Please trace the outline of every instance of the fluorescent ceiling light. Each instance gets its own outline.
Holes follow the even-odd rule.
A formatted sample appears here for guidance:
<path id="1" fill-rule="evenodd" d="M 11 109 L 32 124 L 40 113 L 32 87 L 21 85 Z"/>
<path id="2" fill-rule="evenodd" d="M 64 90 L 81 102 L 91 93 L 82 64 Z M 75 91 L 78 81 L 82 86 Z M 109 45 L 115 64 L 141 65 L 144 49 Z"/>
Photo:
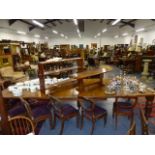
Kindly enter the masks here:
<path id="1" fill-rule="evenodd" d="M 35 20 L 32 20 L 33 23 L 38 26 L 43 28 L 45 26 L 43 24 Z"/>
<path id="2" fill-rule="evenodd" d="M 49 37 L 45 36 L 45 39 L 48 40 L 48 38 Z"/>
<path id="3" fill-rule="evenodd" d="M 97 38 L 97 36 L 94 36 L 94 38 Z"/>
<path id="4" fill-rule="evenodd" d="M 60 36 L 63 37 L 64 37 L 64 34 L 61 33 Z"/>
<path id="5" fill-rule="evenodd" d="M 40 38 L 40 35 L 36 34 L 35 33 L 34 37 L 39 38 Z"/>
<path id="6" fill-rule="evenodd" d="M 102 33 L 98 33 L 97 36 L 100 36 L 101 34 Z"/>
<path id="7" fill-rule="evenodd" d="M 127 36 L 129 34 L 127 33 L 123 33 L 122 36 Z"/>
<path id="8" fill-rule="evenodd" d="M 74 24 L 77 25 L 78 25 L 78 23 L 77 19 L 73 19 Z"/>
<path id="9" fill-rule="evenodd" d="M 119 38 L 119 36 L 117 35 L 115 36 L 113 37 L 115 38 Z"/>
<path id="10" fill-rule="evenodd" d="M 18 34 L 26 35 L 26 32 L 21 31 L 17 31 Z"/>
<path id="11" fill-rule="evenodd" d="M 67 35 L 66 37 L 65 35 L 65 39 L 68 39 Z"/>
<path id="12" fill-rule="evenodd" d="M 58 31 L 55 30 L 51 31 L 55 34 L 58 34 Z"/>
<path id="13" fill-rule="evenodd" d="M 79 34 L 79 38 L 81 38 L 81 34 Z"/>
<path id="14" fill-rule="evenodd" d="M 136 32 L 140 32 L 146 30 L 143 28 L 139 28 L 141 29 L 137 29 Z"/>
<path id="15" fill-rule="evenodd" d="M 77 33 L 80 33 L 79 29 L 77 29 Z"/>
<path id="16" fill-rule="evenodd" d="M 106 28 L 102 30 L 102 33 L 106 32 L 108 30 Z"/>
<path id="17" fill-rule="evenodd" d="M 112 25 L 116 25 L 121 19 L 118 19 L 116 20 L 112 23 Z"/>

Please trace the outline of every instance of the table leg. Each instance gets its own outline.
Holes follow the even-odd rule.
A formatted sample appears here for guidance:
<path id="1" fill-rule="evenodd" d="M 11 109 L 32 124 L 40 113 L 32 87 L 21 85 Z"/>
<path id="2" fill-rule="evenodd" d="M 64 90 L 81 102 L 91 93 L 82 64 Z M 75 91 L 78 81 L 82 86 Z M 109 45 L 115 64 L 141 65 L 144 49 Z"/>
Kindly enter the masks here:
<path id="1" fill-rule="evenodd" d="M 100 83 L 98 84 L 104 85 L 103 82 L 104 74 L 100 74 Z"/>
<path id="2" fill-rule="evenodd" d="M 10 130 L 8 120 L 8 116 L 5 105 L 5 101 L 2 96 L 2 90 L 0 90 L 0 108 L 1 122 L 2 134 L 6 135 L 10 133 Z"/>

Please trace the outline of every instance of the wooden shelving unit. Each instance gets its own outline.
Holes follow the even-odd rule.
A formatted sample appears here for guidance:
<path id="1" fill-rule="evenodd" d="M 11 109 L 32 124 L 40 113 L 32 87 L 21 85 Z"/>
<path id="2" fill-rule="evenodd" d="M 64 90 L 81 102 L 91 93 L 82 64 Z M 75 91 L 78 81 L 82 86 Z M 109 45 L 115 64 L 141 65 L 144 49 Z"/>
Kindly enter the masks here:
<path id="1" fill-rule="evenodd" d="M 48 75 L 56 73 L 67 72 L 65 71 L 75 70 L 79 68 L 80 67 L 74 66 L 76 67 L 70 67 L 62 69 L 56 69 L 58 70 L 44 72 L 44 75 Z"/>
<path id="2" fill-rule="evenodd" d="M 60 74 L 60 73 L 73 71 L 76 72 L 82 72 L 84 68 L 83 61 L 83 59 L 79 57 L 75 58 L 72 58 L 64 59 L 57 61 L 48 61 L 40 62 L 38 65 L 38 75 L 40 82 L 40 89 L 42 93 L 45 93 L 45 77 L 51 75 Z M 68 63 L 72 64 L 76 63 L 76 65 L 70 66 L 66 66 L 62 63 Z M 50 69 L 47 70 L 46 67 L 48 64 L 48 68 L 50 65 Z"/>
<path id="3" fill-rule="evenodd" d="M 13 59 L 13 56 L 17 54 L 19 51 L 20 53 L 20 44 L 17 42 L 0 42 L 0 68 L 2 67 L 9 66 L 13 66 L 13 69 L 15 64 L 15 63 Z"/>

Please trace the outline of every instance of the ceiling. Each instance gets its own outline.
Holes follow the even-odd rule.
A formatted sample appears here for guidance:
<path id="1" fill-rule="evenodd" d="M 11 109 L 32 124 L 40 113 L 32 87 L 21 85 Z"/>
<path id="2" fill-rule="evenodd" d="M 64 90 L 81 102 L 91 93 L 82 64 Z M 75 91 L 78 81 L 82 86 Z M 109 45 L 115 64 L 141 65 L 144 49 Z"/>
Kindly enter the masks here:
<path id="1" fill-rule="evenodd" d="M 0 26 L 6 27 L 6 28 L 14 30 L 21 30 L 26 32 L 31 35 L 32 34 L 39 33 L 39 35 L 43 35 L 44 34 L 48 36 L 54 38 L 52 37 L 58 38 L 62 36 L 58 35 L 63 33 L 63 34 L 69 38 L 73 38 L 78 37 L 77 28 L 79 28 L 81 36 L 84 37 L 93 37 L 97 35 L 99 33 L 101 33 L 101 36 L 110 37 L 117 35 L 121 35 L 123 33 L 127 33 L 131 35 L 135 32 L 136 29 L 143 27 L 150 29 L 150 28 L 155 26 L 155 20 L 153 19 L 123 19 L 115 25 L 113 27 L 112 23 L 117 19 L 78 19 L 78 27 L 74 24 L 72 19 L 35 19 L 40 23 L 44 24 L 44 27 L 42 28 L 36 25 L 32 22 L 32 19 L 13 19 L 5 20 L 5 24 L 1 24 L 4 20 L 5 19 L 1 20 L 0 21 Z M 58 34 L 53 34 L 51 30 L 55 30 L 59 32 Z M 106 28 L 108 30 L 103 35 L 102 30 Z"/>

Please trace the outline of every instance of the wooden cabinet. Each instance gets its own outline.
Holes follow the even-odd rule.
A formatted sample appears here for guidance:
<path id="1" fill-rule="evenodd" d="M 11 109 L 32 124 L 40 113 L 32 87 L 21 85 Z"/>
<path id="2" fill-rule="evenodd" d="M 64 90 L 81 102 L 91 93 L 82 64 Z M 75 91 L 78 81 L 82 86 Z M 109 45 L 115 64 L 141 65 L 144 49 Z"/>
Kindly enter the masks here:
<path id="1" fill-rule="evenodd" d="M 83 59 L 79 57 L 78 58 L 74 58 L 62 59 L 58 61 L 48 61 L 40 62 L 38 65 L 38 74 L 40 82 L 40 88 L 41 92 L 45 93 L 45 77 L 48 76 L 63 78 L 64 76 L 67 77 L 71 74 L 78 72 L 84 71 L 83 70 L 84 66 L 83 65 Z"/>
<path id="2" fill-rule="evenodd" d="M 10 42 L 6 43 L 8 42 L 0 42 L 0 67 L 11 66 L 15 67 L 14 66 L 13 55 L 15 55 L 19 53 L 20 53 L 20 44 L 18 43 Z"/>

